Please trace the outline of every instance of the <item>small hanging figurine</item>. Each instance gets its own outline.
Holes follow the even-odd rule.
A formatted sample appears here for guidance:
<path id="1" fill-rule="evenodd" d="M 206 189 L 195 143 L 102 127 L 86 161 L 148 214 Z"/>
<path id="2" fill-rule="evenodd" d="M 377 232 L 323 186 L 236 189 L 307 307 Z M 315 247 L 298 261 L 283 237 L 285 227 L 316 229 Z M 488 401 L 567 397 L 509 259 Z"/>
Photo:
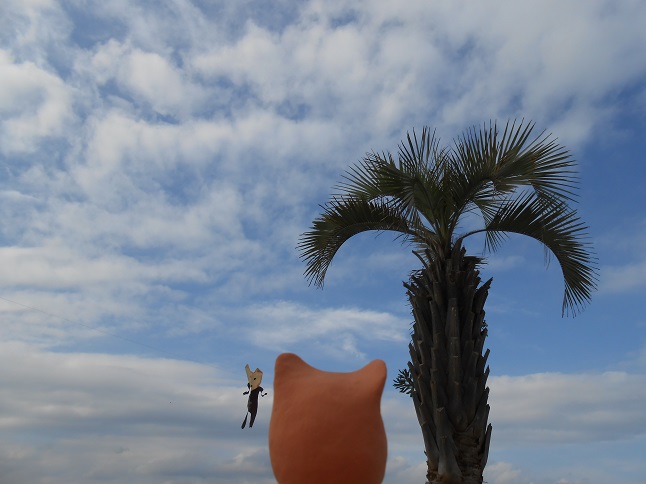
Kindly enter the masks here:
<path id="1" fill-rule="evenodd" d="M 248 382 L 247 386 L 249 391 L 244 392 L 243 395 L 249 394 L 247 406 L 247 413 L 241 427 L 243 429 L 245 428 L 248 416 L 251 414 L 251 420 L 250 418 L 249 428 L 252 428 L 258 409 L 258 398 L 259 394 L 264 397 L 267 393 L 262 393 L 264 389 L 260 386 L 263 372 L 257 368 L 252 372 L 248 364 L 244 367 L 247 374 Z"/>

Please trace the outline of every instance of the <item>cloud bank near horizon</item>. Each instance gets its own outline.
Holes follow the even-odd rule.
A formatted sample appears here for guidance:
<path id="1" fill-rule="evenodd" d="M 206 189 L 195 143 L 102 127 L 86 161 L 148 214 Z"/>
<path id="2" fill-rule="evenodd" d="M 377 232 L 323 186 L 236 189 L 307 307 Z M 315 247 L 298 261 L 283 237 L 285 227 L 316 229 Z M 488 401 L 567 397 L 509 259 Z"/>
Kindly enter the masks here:
<path id="1" fill-rule="evenodd" d="M 0 447 L 2 482 L 40 482 L 43 475 L 49 475 L 52 482 L 96 482 L 106 479 L 123 481 L 152 482 L 169 479 L 173 482 L 225 482 L 229 479 L 253 482 L 272 482 L 266 442 L 272 399 L 271 385 L 266 385 L 269 395 L 260 402 L 259 417 L 252 432 L 242 432 L 239 427 L 246 409 L 243 371 L 237 380 L 214 366 L 166 359 L 103 354 L 53 352 L 18 343 L 0 343 L 0 366 L 14 370 L 0 374 L 0 383 L 3 411 L 0 427 L 6 437 Z M 610 372 L 598 374 L 568 374 L 546 373 L 516 377 L 498 376 L 490 377 L 492 418 L 497 446 L 524 447 L 553 452 L 572 443 L 628 442 L 646 437 L 646 412 L 641 404 L 645 396 L 646 375 L 626 372 Z M 421 451 L 421 439 L 409 398 L 387 388 L 381 405 L 389 440 L 388 482 L 417 482 L 420 476 L 413 457 Z M 495 482 L 520 482 L 520 470 L 495 461 L 488 471 Z M 274 372 L 266 368 L 267 383 L 272 381 Z"/>

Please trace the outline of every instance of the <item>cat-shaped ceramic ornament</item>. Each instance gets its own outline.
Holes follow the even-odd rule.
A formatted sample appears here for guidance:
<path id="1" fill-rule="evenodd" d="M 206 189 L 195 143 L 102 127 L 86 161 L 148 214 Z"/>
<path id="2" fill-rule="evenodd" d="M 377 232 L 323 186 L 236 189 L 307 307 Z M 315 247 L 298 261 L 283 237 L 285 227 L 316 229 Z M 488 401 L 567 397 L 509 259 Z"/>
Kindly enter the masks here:
<path id="1" fill-rule="evenodd" d="M 387 457 L 387 440 L 380 409 L 380 402 L 386 378 L 386 364 L 381 360 L 375 360 L 357 371 L 346 373 L 320 371 L 307 364 L 295 354 L 285 353 L 276 359 L 274 382 L 274 399 L 269 431 L 269 449 L 272 467 L 275 476 L 279 484 L 377 484 L 383 482 Z"/>

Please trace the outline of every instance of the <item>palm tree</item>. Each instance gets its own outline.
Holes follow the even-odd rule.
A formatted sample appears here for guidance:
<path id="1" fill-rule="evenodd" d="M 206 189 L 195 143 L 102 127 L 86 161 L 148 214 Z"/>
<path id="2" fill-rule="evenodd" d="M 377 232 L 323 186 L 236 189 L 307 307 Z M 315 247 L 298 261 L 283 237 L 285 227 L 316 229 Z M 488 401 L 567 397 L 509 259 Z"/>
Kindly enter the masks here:
<path id="1" fill-rule="evenodd" d="M 554 256 L 561 268 L 565 285 L 562 312 L 575 314 L 588 302 L 597 282 L 596 261 L 584 225 L 570 204 L 575 201 L 578 180 L 570 154 L 549 135 L 542 134 L 530 139 L 534 123 L 508 123 L 501 135 L 495 123 L 478 130 L 468 130 L 448 147 L 441 148 L 434 132 L 424 127 L 419 140 L 415 132 L 399 145 L 398 161 L 389 153 L 370 153 L 348 170 L 308 232 L 302 234 L 297 247 L 306 264 L 305 276 L 310 282 L 322 288 L 327 270 L 340 247 L 354 235 L 367 231 L 394 231 L 414 246 L 422 268 L 411 273 L 405 284 L 414 319 L 409 347 L 410 361 L 394 381 L 395 387 L 412 397 L 423 436 L 427 461 L 427 481 L 434 483 L 481 483 L 488 455 L 492 426 L 488 422 L 488 348 L 483 355 L 484 342 L 487 335 L 484 306 L 492 280 L 481 283 L 478 267 L 485 263 L 485 258 L 467 255 L 463 244 L 464 238 L 483 233 L 486 253 L 497 250 L 509 234 L 521 234 L 539 241 L 544 247 L 547 258 Z M 461 232 L 465 214 L 479 214 L 481 227 Z"/>

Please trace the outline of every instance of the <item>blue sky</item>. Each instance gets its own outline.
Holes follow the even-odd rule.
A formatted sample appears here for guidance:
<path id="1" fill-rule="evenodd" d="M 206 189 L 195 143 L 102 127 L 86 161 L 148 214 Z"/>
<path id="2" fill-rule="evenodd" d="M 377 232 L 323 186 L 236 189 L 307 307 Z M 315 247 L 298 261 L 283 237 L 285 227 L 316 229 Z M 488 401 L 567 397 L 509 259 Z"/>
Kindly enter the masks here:
<path id="1" fill-rule="evenodd" d="M 279 352 L 292 351 L 323 370 L 351 371 L 378 357 L 387 362 L 390 381 L 405 364 L 411 318 L 401 283 L 417 264 L 409 249 L 387 235 L 361 236 L 342 247 L 321 291 L 308 286 L 295 247 L 343 171 L 368 151 L 395 150 L 408 129 L 433 126 L 446 144 L 466 128 L 493 120 L 531 119 L 570 149 L 581 170 L 580 209 L 599 255 L 600 285 L 583 315 L 561 319 L 562 278 L 555 262 L 546 270 L 540 245 L 515 237 L 490 257 L 482 275 L 495 277 L 486 308 L 489 327 L 492 445 L 485 479 L 490 483 L 638 483 L 646 471 L 646 323 L 641 304 L 646 283 L 646 159 L 646 43 L 644 2 L 575 1 L 409 1 L 404 8 L 384 0 L 338 1 L 159 1 L 5 0 L 0 7 L 0 360 L 0 475 L 2 483 L 184 483 L 273 482 L 266 443 L 272 400 L 273 363 Z M 410 400 L 387 385 L 381 405 L 390 444 L 386 482 L 417 483 L 424 478 L 423 444 Z M 239 429 L 246 410 L 244 364 L 263 369 L 265 396 L 253 431 Z M 468 249 L 480 254 L 482 241 L 472 240 Z"/>

